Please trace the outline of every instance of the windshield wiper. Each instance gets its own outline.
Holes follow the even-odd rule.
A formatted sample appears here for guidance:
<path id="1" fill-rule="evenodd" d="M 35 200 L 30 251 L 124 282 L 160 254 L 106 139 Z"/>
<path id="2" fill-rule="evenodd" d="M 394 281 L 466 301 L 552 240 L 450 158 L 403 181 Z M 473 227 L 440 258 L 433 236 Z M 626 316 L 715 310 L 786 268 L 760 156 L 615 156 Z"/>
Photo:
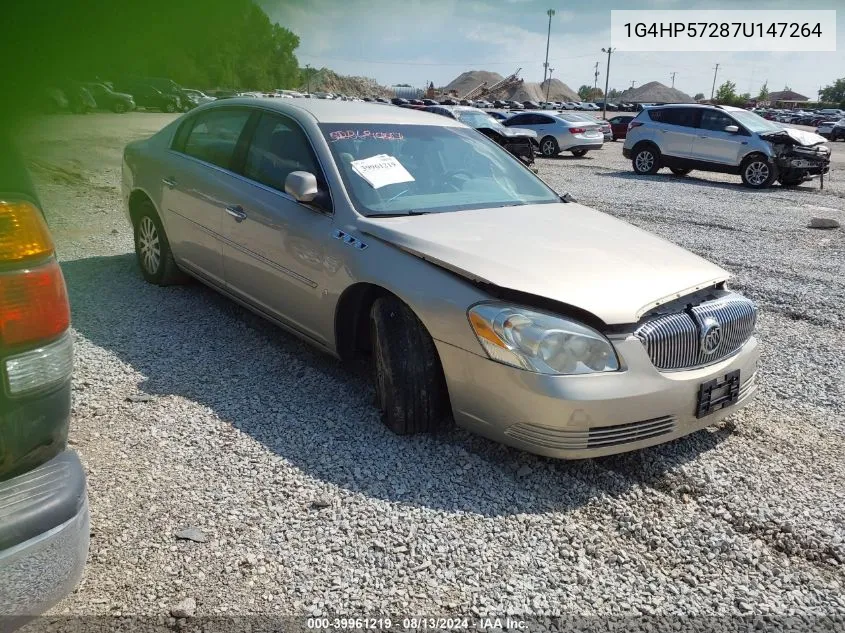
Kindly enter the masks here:
<path id="1" fill-rule="evenodd" d="M 395 217 L 416 216 L 431 213 L 428 211 L 414 210 L 412 209 L 405 212 L 389 213 L 382 213 L 368 214 L 367 217 Z"/>

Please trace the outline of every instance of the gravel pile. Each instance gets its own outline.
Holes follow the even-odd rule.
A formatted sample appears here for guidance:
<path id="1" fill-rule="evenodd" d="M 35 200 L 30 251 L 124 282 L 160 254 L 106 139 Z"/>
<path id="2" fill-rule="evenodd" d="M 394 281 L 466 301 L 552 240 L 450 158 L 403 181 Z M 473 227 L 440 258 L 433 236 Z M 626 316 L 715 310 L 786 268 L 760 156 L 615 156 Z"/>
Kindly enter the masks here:
<path id="1" fill-rule="evenodd" d="M 432 437 L 396 438 L 381 426 L 366 368 L 341 365 L 198 284 L 164 289 L 144 284 L 137 269 L 118 196 L 121 144 L 163 125 L 162 116 L 140 114 L 55 118 L 40 129 L 52 141 L 29 146 L 40 163 L 77 172 L 80 179 L 51 179 L 49 168 L 36 173 L 58 244 L 71 297 L 76 346 L 72 439 L 88 470 L 92 521 L 91 555 L 82 585 L 52 613 L 156 616 L 257 614 L 578 615 L 794 616 L 803 627 L 818 624 L 822 615 L 845 615 L 845 454 L 842 450 L 845 413 L 845 309 L 845 232 L 807 229 L 811 216 L 845 220 L 845 188 L 835 177 L 822 193 L 812 186 L 752 193 L 740 187 L 738 178 L 714 175 L 636 177 L 615 142 L 583 159 L 539 160 L 540 174 L 561 192 L 657 233 L 729 268 L 736 276 L 732 285 L 760 303 L 761 389 L 757 403 L 718 426 L 679 441 L 634 454 L 571 464 L 532 456 L 456 430 Z"/>

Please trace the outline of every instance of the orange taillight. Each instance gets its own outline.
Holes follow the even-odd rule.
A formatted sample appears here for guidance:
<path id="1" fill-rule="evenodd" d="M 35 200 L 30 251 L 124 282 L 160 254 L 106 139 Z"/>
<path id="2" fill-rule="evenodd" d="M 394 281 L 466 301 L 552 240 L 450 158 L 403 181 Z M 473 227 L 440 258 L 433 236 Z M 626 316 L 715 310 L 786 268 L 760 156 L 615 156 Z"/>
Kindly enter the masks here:
<path id="1" fill-rule="evenodd" d="M 65 284 L 61 270 L 54 258 L 45 264 L 17 271 L 0 273 L 0 342 L 9 346 L 45 340 L 59 335 L 69 327 L 70 317 L 69 303 Z"/>
<path id="2" fill-rule="evenodd" d="M 46 256 L 52 254 L 54 249 L 53 243 L 43 217 L 39 209 L 28 201 L 10 201 L 0 200 L 0 263 L 15 263 Z"/>

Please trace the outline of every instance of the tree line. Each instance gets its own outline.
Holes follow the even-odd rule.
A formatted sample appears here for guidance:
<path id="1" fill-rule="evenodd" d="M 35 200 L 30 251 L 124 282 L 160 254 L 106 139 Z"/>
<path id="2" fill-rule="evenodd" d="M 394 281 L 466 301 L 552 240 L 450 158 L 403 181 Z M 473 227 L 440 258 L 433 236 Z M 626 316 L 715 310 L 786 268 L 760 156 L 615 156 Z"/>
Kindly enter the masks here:
<path id="1" fill-rule="evenodd" d="M 185 86 L 201 88 L 267 89 L 295 87 L 300 84 L 300 71 L 295 53 L 300 41 L 298 36 L 282 25 L 275 24 L 254 0 L 42 0 L 38 2 L 12 2 L 3 8 L 4 35 L 0 39 L 0 55 L 9 62 L 0 75 L 0 89 L 8 98 L 0 100 L 0 115 L 7 125 L 17 116 L 31 108 L 41 95 L 44 87 L 58 84 L 68 79 L 87 80 L 97 77 L 105 80 L 137 75 L 168 77 Z"/>

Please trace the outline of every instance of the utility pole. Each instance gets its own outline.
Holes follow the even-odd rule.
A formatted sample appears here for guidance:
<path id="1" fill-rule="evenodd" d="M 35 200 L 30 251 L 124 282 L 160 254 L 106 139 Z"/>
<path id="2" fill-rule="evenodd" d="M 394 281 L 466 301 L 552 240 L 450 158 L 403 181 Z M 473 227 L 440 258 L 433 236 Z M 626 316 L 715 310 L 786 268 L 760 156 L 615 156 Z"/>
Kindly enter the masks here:
<path id="1" fill-rule="evenodd" d="M 546 101 L 548 104 L 549 98 L 549 92 L 552 74 L 554 70 L 553 68 L 549 68 L 548 71 L 548 81 L 546 85 Z"/>
<path id="2" fill-rule="evenodd" d="M 597 82 L 599 74 L 599 69 L 598 71 L 599 64 L 598 60 L 595 64 L 594 69 L 594 89 L 593 93 L 595 94 L 591 95 L 594 97 L 597 89 Z"/>
<path id="3" fill-rule="evenodd" d="M 548 60 L 549 52 L 550 36 L 551 22 L 552 18 L 555 14 L 555 9 L 548 9 L 546 12 L 549 18 L 548 26 L 547 43 L 546 54 L 544 66 L 544 77 L 543 82 L 545 83 L 547 77 L 547 73 L 549 66 Z"/>
<path id="4" fill-rule="evenodd" d="M 602 52 L 607 54 L 606 86 L 605 87 L 603 105 L 603 118 L 606 119 L 608 97 L 609 79 L 609 75 L 611 55 L 614 49 L 610 47 L 606 48 L 601 48 Z"/>
<path id="5" fill-rule="evenodd" d="M 631 87 L 629 88 L 633 89 L 636 82 L 634 81 L 636 80 L 632 80 L 631 85 Z"/>
<path id="6" fill-rule="evenodd" d="M 716 79 L 719 67 L 719 66 L 718 62 L 715 67 L 714 72 L 713 84 L 711 90 L 711 101 L 713 100 L 715 92 L 715 87 Z"/>
<path id="7" fill-rule="evenodd" d="M 671 87 L 674 88 L 675 76 L 677 73 L 675 72 L 673 72 L 669 75 L 671 75 L 672 85 Z"/>
<path id="8" fill-rule="evenodd" d="M 306 64 L 307 84 L 307 91 L 310 97 L 311 75 L 311 68 L 310 64 Z"/>

